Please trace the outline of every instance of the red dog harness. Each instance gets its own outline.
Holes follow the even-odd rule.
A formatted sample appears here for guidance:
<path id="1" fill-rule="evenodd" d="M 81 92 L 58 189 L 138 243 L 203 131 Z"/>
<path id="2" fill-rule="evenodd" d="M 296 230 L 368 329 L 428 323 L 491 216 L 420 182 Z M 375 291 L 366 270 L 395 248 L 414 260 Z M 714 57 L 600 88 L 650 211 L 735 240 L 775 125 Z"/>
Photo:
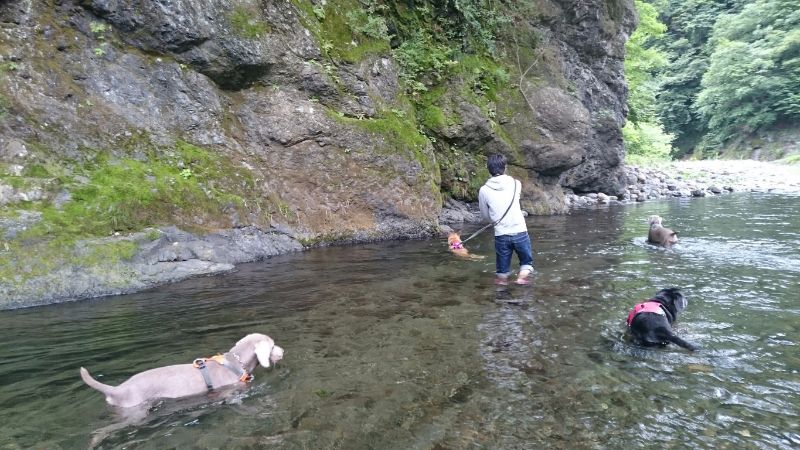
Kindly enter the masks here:
<path id="1" fill-rule="evenodd" d="M 655 301 L 649 301 L 635 305 L 633 309 L 629 314 L 627 318 L 627 326 L 630 327 L 633 320 L 636 315 L 640 313 L 647 312 L 654 313 L 666 316 L 666 315 L 662 308 L 660 303 Z"/>

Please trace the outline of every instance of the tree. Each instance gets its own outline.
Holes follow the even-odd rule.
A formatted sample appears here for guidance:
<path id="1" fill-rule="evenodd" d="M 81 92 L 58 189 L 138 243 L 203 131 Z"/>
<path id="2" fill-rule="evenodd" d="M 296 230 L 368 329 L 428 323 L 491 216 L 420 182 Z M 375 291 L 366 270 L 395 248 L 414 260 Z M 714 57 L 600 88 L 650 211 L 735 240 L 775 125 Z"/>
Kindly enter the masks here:
<path id="1" fill-rule="evenodd" d="M 662 50 L 668 55 L 669 63 L 659 78 L 660 84 L 657 96 L 657 112 L 667 132 L 675 134 L 674 146 L 676 150 L 673 156 L 679 156 L 691 152 L 707 131 L 707 119 L 697 111 L 695 101 L 701 90 L 701 80 L 708 68 L 709 56 L 713 49 L 708 43 L 718 17 L 723 13 L 740 11 L 743 0 L 669 0 L 661 10 L 662 16 L 668 30 L 662 42 Z"/>
<path id="2" fill-rule="evenodd" d="M 748 136 L 759 130 L 768 129 L 782 122 L 800 118 L 800 13 L 795 0 L 757 0 L 742 9 L 740 13 L 723 15 L 718 19 L 709 42 L 713 48 L 708 69 L 702 78 L 701 89 L 696 101 L 697 110 L 708 123 L 708 131 L 704 139 L 705 147 L 717 148 L 737 137 Z"/>
<path id="3" fill-rule="evenodd" d="M 634 123 L 655 121 L 655 94 L 657 86 L 655 76 L 667 63 L 666 56 L 651 43 L 663 36 L 667 26 L 658 21 L 658 13 L 655 7 L 641 0 L 635 0 L 635 7 L 639 16 L 639 21 L 637 27 L 626 44 L 625 75 L 629 89 L 628 105 L 629 109 L 628 119 Z"/>
<path id="4" fill-rule="evenodd" d="M 629 111 L 628 120 L 623 129 L 623 138 L 629 159 L 639 164 L 649 159 L 666 159 L 669 155 L 670 143 L 674 137 L 665 133 L 656 114 L 656 99 L 655 94 L 658 86 L 656 75 L 667 63 L 666 56 L 653 44 L 666 32 L 666 26 L 658 20 L 658 12 L 654 6 L 641 0 L 636 0 L 635 6 L 639 16 L 638 26 L 626 43 L 625 74 L 629 89 L 628 106 Z"/>

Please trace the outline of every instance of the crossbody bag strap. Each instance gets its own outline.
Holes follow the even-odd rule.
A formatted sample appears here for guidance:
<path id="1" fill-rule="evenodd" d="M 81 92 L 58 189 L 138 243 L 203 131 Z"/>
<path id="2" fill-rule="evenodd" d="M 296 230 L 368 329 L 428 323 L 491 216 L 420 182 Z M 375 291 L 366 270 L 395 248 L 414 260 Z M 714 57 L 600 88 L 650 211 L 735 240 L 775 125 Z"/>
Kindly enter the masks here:
<path id="1" fill-rule="evenodd" d="M 510 210 L 513 205 L 515 201 L 517 184 L 517 180 L 515 178 L 514 181 L 514 189 L 512 194 L 512 198 L 510 203 L 503 215 L 496 221 L 492 223 L 492 226 L 495 226 L 500 223 Z"/>
<path id="2" fill-rule="evenodd" d="M 516 195 L 517 181 L 519 180 L 514 179 L 514 190 L 512 194 L 512 198 L 510 203 L 508 207 L 502 216 L 496 221 L 490 223 L 481 228 L 475 232 L 467 238 L 461 241 L 461 245 L 465 243 L 473 238 L 483 231 L 490 227 L 495 226 L 500 223 L 510 210 L 514 203 Z"/>

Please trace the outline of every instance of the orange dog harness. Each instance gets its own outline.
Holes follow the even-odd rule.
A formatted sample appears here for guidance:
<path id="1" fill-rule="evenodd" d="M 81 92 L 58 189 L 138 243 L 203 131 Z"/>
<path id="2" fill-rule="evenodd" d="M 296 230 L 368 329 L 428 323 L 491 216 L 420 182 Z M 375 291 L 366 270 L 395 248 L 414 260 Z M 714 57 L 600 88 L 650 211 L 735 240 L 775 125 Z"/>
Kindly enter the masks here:
<path id="1" fill-rule="evenodd" d="M 199 369 L 209 390 L 213 389 L 213 385 L 207 367 L 207 362 L 212 361 L 226 368 L 231 371 L 239 377 L 239 381 L 244 383 L 251 382 L 254 378 L 254 376 L 246 371 L 241 367 L 230 364 L 225 356 L 220 354 L 218 354 L 209 358 L 198 358 L 193 361 L 193 367 Z"/>

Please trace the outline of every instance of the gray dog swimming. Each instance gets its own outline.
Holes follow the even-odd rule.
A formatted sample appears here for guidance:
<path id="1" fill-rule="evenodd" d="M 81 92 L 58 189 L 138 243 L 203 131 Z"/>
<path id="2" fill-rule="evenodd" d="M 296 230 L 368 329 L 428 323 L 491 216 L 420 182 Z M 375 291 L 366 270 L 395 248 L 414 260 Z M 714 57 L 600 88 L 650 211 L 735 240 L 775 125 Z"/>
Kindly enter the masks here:
<path id="1" fill-rule="evenodd" d="M 104 394 L 109 404 L 121 407 L 131 407 L 160 398 L 177 398 L 206 393 L 212 389 L 239 383 L 245 383 L 252 380 L 252 370 L 259 364 L 265 368 L 282 359 L 284 351 L 268 336 L 261 334 L 249 334 L 240 340 L 227 353 L 210 358 L 199 358 L 192 364 L 181 364 L 155 368 L 136 374 L 118 386 L 112 386 L 101 383 L 94 379 L 84 367 L 79 368 L 81 377 L 86 384 Z"/>
<path id="2" fill-rule="evenodd" d="M 668 248 L 678 242 L 677 232 L 676 232 L 671 229 L 663 227 L 661 217 L 657 215 L 652 215 L 648 217 L 649 229 L 647 243 L 658 245 Z"/>

